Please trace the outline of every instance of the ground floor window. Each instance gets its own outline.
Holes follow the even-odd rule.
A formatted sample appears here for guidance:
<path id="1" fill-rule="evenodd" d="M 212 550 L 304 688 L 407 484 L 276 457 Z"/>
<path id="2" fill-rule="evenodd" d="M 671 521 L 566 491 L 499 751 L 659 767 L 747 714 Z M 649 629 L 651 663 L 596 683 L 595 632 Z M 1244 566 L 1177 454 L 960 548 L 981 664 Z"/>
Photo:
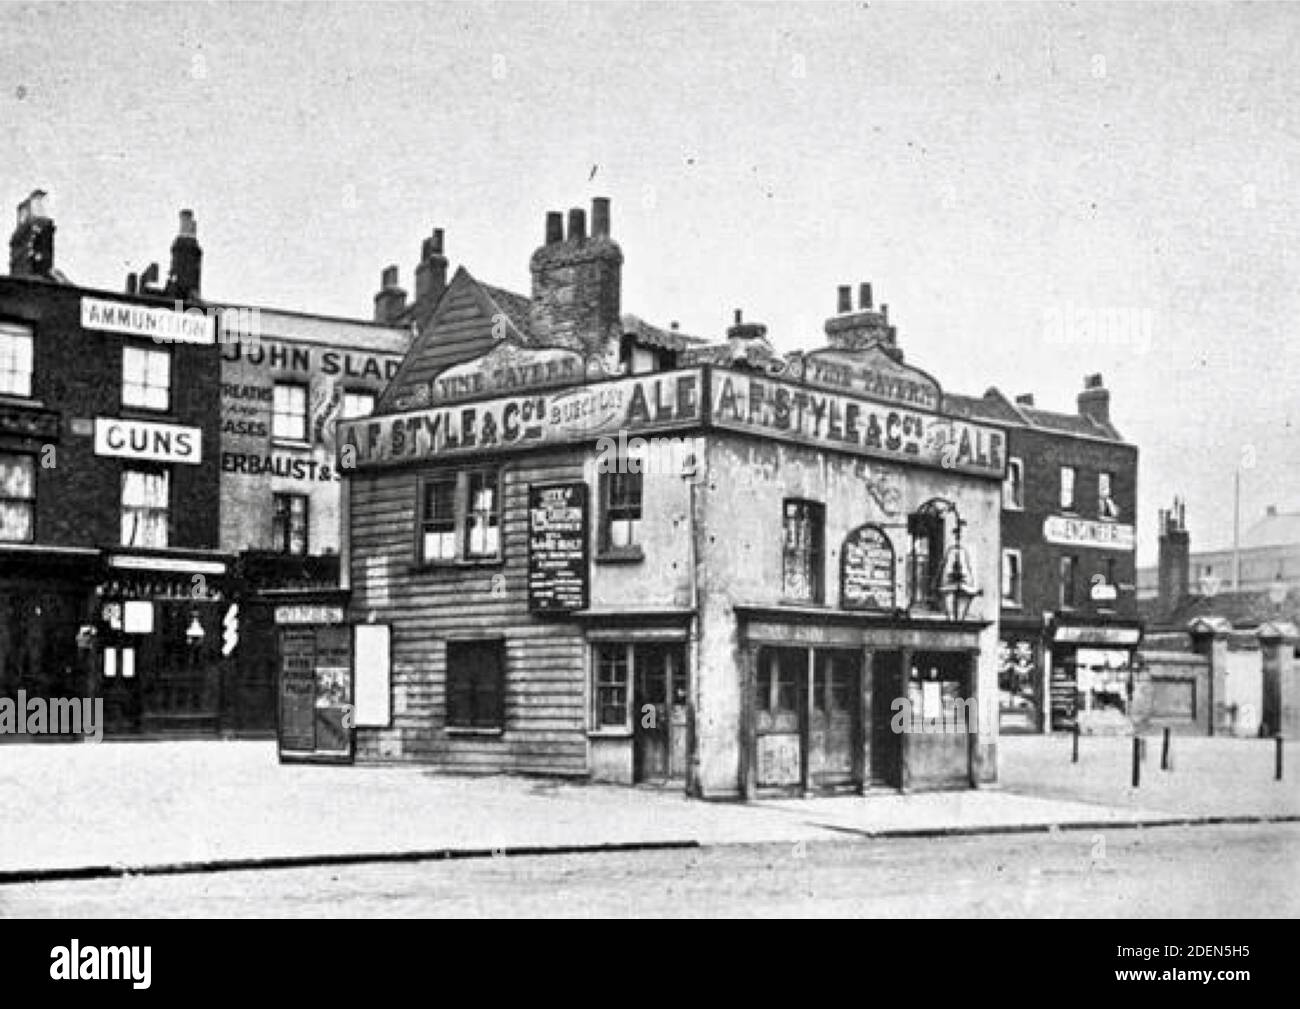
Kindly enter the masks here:
<path id="1" fill-rule="evenodd" d="M 446 725 L 450 728 L 481 729 L 504 729 L 505 643 L 500 639 L 449 641 L 446 646 Z"/>
<path id="2" fill-rule="evenodd" d="M 966 702 L 971 698 L 971 656 L 962 652 L 915 652 L 913 657 L 907 685 L 910 712 L 913 719 L 923 722 L 940 722 L 959 731 L 977 731 L 971 718 L 977 717 Z"/>
<path id="3" fill-rule="evenodd" d="M 653 728 L 667 706 L 684 707 L 687 702 L 687 674 L 684 650 L 679 645 L 621 642 L 600 642 L 594 650 L 593 727 L 597 730 L 632 729 L 634 719 L 644 723 L 643 728 Z"/>

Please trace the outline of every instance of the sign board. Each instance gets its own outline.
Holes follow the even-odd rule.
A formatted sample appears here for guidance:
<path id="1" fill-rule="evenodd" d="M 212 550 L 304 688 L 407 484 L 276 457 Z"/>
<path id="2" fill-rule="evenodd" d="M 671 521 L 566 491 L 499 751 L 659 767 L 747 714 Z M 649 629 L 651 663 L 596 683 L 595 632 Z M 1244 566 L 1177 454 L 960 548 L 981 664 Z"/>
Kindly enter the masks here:
<path id="1" fill-rule="evenodd" d="M 1046 542 L 1063 545 L 1130 551 L 1135 550 L 1135 533 L 1132 525 L 1083 519 L 1057 515 L 1047 517 L 1043 524 L 1043 535 Z"/>
<path id="2" fill-rule="evenodd" d="M 528 587 L 529 609 L 534 612 L 570 612 L 588 607 L 589 572 L 588 555 L 587 488 L 585 482 L 529 487 L 529 544 Z"/>
<path id="3" fill-rule="evenodd" d="M 344 621 L 343 607 L 319 604 L 292 604 L 275 606 L 274 620 L 277 625 L 302 625 L 339 624 Z"/>
<path id="4" fill-rule="evenodd" d="M 877 610 L 892 610 L 895 606 L 896 576 L 894 548 L 887 534 L 877 526 L 866 525 L 854 530 L 845 538 L 841 551 L 840 603 L 844 609 Z"/>
<path id="5" fill-rule="evenodd" d="M 869 399 L 884 400 L 934 412 L 940 408 L 942 393 L 936 380 L 924 372 L 895 360 L 877 345 L 864 350 L 846 351 L 831 349 L 816 350 L 805 355 L 802 360 L 802 380 L 808 384 L 834 391 L 859 394 Z"/>
<path id="6" fill-rule="evenodd" d="M 524 449 L 545 445 L 580 442 L 622 432 L 689 427 L 702 420 L 702 370 L 692 369 L 649 374 L 576 386 L 554 393 L 534 393 L 338 422 L 339 467 L 343 469 L 399 464 L 490 451 Z"/>
<path id="7" fill-rule="evenodd" d="M 94 452 L 100 456 L 140 459 L 171 463 L 200 464 L 202 460 L 202 432 L 200 428 L 133 420 L 100 417 L 95 419 Z"/>
<path id="8" fill-rule="evenodd" d="M 356 705 L 356 726 L 361 727 L 388 727 L 391 723 L 391 651 L 389 626 L 380 624 L 359 624 L 354 627 L 354 693 Z"/>
<path id="9" fill-rule="evenodd" d="M 981 476 L 1003 478 L 1005 468 L 1005 434 L 997 428 L 900 406 L 885 405 L 851 395 L 825 392 L 790 382 L 715 369 L 711 381 L 712 422 L 719 427 L 787 440 L 823 449 L 836 450 Z"/>
<path id="10" fill-rule="evenodd" d="M 81 298 L 81 324 L 83 328 L 147 337 L 159 342 L 172 342 L 202 344 L 215 344 L 216 318 L 195 307 L 180 312 L 174 309 L 86 297 Z"/>

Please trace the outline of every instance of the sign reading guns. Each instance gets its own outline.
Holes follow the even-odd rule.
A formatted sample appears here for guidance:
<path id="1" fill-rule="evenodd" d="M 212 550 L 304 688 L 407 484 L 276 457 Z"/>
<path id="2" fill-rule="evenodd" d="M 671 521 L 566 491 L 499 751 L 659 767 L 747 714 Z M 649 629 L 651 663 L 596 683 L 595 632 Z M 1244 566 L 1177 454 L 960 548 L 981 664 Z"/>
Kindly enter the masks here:
<path id="1" fill-rule="evenodd" d="M 191 464 L 200 464 L 202 460 L 202 433 L 200 428 L 112 418 L 95 418 L 95 455 Z"/>

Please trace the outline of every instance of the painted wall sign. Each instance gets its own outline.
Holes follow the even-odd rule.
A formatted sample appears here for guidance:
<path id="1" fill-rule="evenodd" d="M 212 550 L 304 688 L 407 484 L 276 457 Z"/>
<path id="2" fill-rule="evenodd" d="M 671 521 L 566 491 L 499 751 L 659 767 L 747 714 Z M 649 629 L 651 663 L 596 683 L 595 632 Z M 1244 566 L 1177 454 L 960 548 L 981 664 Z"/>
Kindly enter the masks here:
<path id="1" fill-rule="evenodd" d="M 528 587 L 529 607 L 532 612 L 569 612 L 587 608 L 589 588 L 587 486 L 583 482 L 529 487 L 529 542 Z"/>
<path id="2" fill-rule="evenodd" d="M 83 328 L 148 337 L 159 341 L 204 344 L 215 344 L 216 318 L 196 308 L 182 311 L 166 308 L 83 297 L 81 301 L 81 324 Z"/>
<path id="3" fill-rule="evenodd" d="M 1002 478 L 1005 467 L 1005 435 L 997 428 L 900 407 L 890 407 L 851 396 L 818 391 L 787 382 L 716 369 L 711 380 L 712 421 L 719 427 L 784 439 L 821 448 L 834 449 L 983 476 Z"/>
<path id="4" fill-rule="evenodd" d="M 933 411 L 939 408 L 942 394 L 938 383 L 926 373 L 896 361 L 876 346 L 864 351 L 819 350 L 806 354 L 803 359 L 803 381 L 810 385 Z"/>
<path id="5" fill-rule="evenodd" d="M 576 352 L 559 348 L 531 350 L 503 341 L 481 357 L 446 369 L 428 383 L 427 396 L 414 392 L 414 398 L 433 403 L 478 398 L 495 393 L 578 384 L 582 379 L 585 371 L 581 356 Z M 418 405 L 413 400 L 408 406 Z"/>
<path id="6" fill-rule="evenodd" d="M 260 339 L 246 342 L 228 342 L 223 347 L 222 360 L 233 364 L 240 362 L 277 371 L 322 375 L 347 379 L 366 379 L 381 383 L 389 381 L 396 373 L 401 362 L 401 355 L 377 355 L 354 351 L 324 348 L 302 344 Z"/>
<path id="7" fill-rule="evenodd" d="M 693 425 L 701 420 L 702 371 L 696 369 L 644 375 L 576 387 L 555 395 L 539 394 L 493 399 L 469 404 L 338 422 L 340 465 L 361 467 L 396 464 L 487 450 L 518 449 L 588 440 L 609 432 L 675 428 Z"/>
<path id="8" fill-rule="evenodd" d="M 1135 531 L 1132 525 L 1083 519 L 1064 516 L 1049 516 L 1044 520 L 1043 533 L 1045 541 L 1055 544 L 1131 551 L 1135 549 Z"/>
<path id="9" fill-rule="evenodd" d="M 845 539 L 841 551 L 840 601 L 843 608 L 865 610 L 891 610 L 895 607 L 896 573 L 894 548 L 887 534 L 877 526 L 866 525 L 854 530 Z"/>
<path id="10" fill-rule="evenodd" d="M 200 428 L 113 418 L 95 418 L 95 455 L 140 459 L 174 463 L 199 464 L 202 460 L 202 433 Z"/>
<path id="11" fill-rule="evenodd" d="M 344 611 L 342 607 L 322 604 L 295 604 L 276 606 L 274 613 L 274 620 L 277 625 L 297 625 L 340 624 L 344 622 Z"/>

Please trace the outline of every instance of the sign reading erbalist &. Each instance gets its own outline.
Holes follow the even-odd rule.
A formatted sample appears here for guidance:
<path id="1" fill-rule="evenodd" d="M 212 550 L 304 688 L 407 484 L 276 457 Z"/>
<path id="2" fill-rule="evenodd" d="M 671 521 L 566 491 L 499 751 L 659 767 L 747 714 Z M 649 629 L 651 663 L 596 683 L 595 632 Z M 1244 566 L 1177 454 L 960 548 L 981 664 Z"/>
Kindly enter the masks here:
<path id="1" fill-rule="evenodd" d="M 569 612 L 588 607 L 589 583 L 587 497 L 587 487 L 583 482 L 529 487 L 529 546 L 528 587 L 529 609 L 534 612 Z"/>

